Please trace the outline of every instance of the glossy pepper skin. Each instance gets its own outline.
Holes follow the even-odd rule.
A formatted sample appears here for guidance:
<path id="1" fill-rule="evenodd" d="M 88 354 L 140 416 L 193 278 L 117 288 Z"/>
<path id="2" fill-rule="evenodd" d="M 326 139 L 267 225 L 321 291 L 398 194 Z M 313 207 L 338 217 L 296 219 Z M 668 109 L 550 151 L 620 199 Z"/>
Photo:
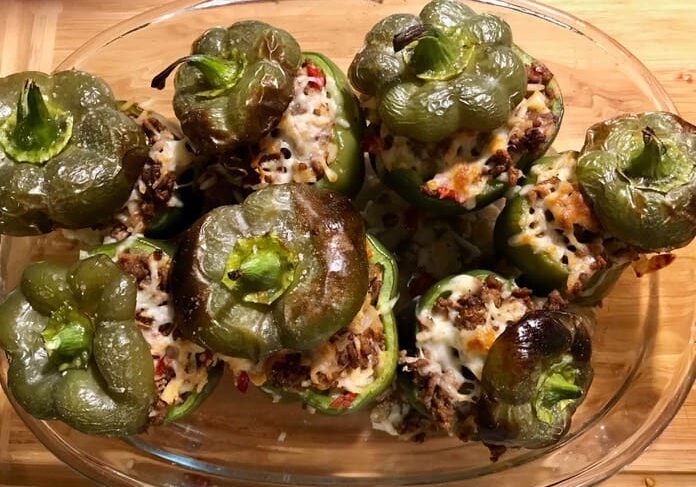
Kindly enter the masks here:
<path id="1" fill-rule="evenodd" d="M 148 255 L 158 252 L 165 254 L 171 258 L 174 254 L 175 248 L 167 242 L 143 238 L 133 238 L 123 242 L 117 242 L 101 246 L 91 251 L 89 255 L 104 255 L 116 262 L 120 253 L 125 252 Z M 222 375 L 224 368 L 222 364 L 215 366 L 208 367 L 208 381 L 201 391 L 188 393 L 182 403 L 168 406 L 164 421 L 171 422 L 177 421 L 194 412 L 215 389 Z"/>
<path id="2" fill-rule="evenodd" d="M 502 212 L 496 221 L 494 233 L 494 240 L 497 251 L 512 265 L 522 273 L 521 279 L 538 293 L 546 294 L 556 289 L 568 298 L 578 303 L 593 305 L 601 301 L 611 290 L 629 264 L 629 261 L 609 261 L 606 266 L 598 270 L 578 289 L 569 289 L 568 284 L 571 268 L 569 264 L 561 261 L 551 252 L 538 250 L 527 244 L 512 244 L 512 240 L 528 231 L 525 217 L 530 213 L 530 204 L 526 197 L 518 193 L 508 199 Z M 532 167 L 551 169 L 560 158 L 567 158 L 577 161 L 578 152 L 566 152 L 544 157 L 534 162 Z M 525 182 L 532 184 L 537 183 L 537 177 L 531 173 Z M 573 163 L 574 171 L 577 166 Z"/>
<path id="3" fill-rule="evenodd" d="M 301 60 L 301 52 L 298 44 L 288 32 L 257 21 L 239 21 L 226 28 L 218 27 L 207 30 L 192 45 L 191 55 L 177 61 L 153 80 L 152 87 L 164 88 L 164 79 L 180 62 L 184 63 L 177 73 L 175 80 L 174 111 L 181 124 L 183 131 L 197 150 L 204 153 L 223 153 L 256 141 L 276 124 L 289 104 L 293 91 L 293 78 Z"/>
<path id="4" fill-rule="evenodd" d="M 514 282 L 492 271 L 481 269 L 476 269 L 442 279 L 428 289 L 419 299 L 414 314 L 418 316 L 433 309 L 439 298 L 446 297 L 450 293 L 449 289 L 453 280 L 463 275 L 474 277 L 483 282 L 490 276 L 501 283 L 502 287 L 509 290 L 517 287 Z M 413 372 L 401 370 L 397 380 L 397 384 L 402 395 L 408 403 L 422 415 L 428 417 L 433 417 L 433 415 L 423 400 L 422 395 L 423 389 L 416 383 Z M 405 349 L 410 356 L 418 356 L 419 352 L 416 337 L 418 330 L 417 320 L 412 319 L 410 328 L 402 325 L 399 331 L 400 348 Z M 458 421 L 465 421 L 473 411 L 470 403 L 461 403 L 458 408 Z M 452 431 L 457 431 L 455 426 Z"/>
<path id="5" fill-rule="evenodd" d="M 516 323 L 509 326 L 496 340 L 491 348 L 484 366 L 481 383 L 482 395 L 477 407 L 477 423 L 480 438 L 485 444 L 508 447 L 541 448 L 557 442 L 570 428 L 572 415 L 585 397 L 593 376 L 591 364 L 591 343 L 587 320 L 578 314 L 556 311 L 536 311 L 528 314 Z"/>
<path id="6" fill-rule="evenodd" d="M 640 114 L 628 114 L 596 124 L 589 129 L 578 162 L 578 178 L 602 225 L 609 234 L 644 252 L 666 251 L 687 245 L 696 235 L 696 128 L 676 115 L 665 112 L 649 112 Z"/>
<path id="7" fill-rule="evenodd" d="M 0 113 L 6 114 L 0 121 L 0 233 L 12 235 L 35 235 L 49 232 L 55 228 L 81 228 L 96 225 L 106 220 L 124 204 L 147 156 L 146 139 L 139 127 L 117 108 L 117 104 L 109 87 L 100 79 L 88 73 L 73 70 L 57 72 L 52 75 L 39 72 L 21 72 L 0 79 Z"/>
<path id="8" fill-rule="evenodd" d="M 363 409 L 373 403 L 377 397 L 390 387 L 396 374 L 399 350 L 396 321 L 392 310 L 388 308 L 389 304 L 398 294 L 398 270 L 393 256 L 373 236 L 367 235 L 367 247 L 369 258 L 369 263 L 377 265 L 382 269 L 382 284 L 377 301 L 376 307 L 386 309 L 380 316 L 382 321 L 384 333 L 385 350 L 375 371 L 375 379 L 364 391 L 348 400 L 343 400 L 339 395 L 326 391 L 307 389 L 300 391 L 286 391 L 262 385 L 263 389 L 274 394 L 286 395 L 298 398 L 321 413 L 331 415 L 342 415 L 356 412 Z"/>
<path id="9" fill-rule="evenodd" d="M 436 142 L 458 131 L 466 129 L 482 131 L 492 130 L 506 122 L 512 108 L 520 102 L 526 91 L 526 72 L 522 60 L 512 49 L 512 36 L 509 25 L 494 15 L 479 15 L 456 0 L 435 0 L 425 5 L 419 15 L 395 14 L 380 21 L 365 37 L 365 45 L 355 58 L 349 69 L 349 76 L 355 88 L 366 95 L 378 97 L 378 112 L 393 134 L 401 135 L 423 142 Z"/>
<path id="10" fill-rule="evenodd" d="M 375 154 L 371 154 L 372 163 L 377 173 L 387 186 L 392 188 L 413 205 L 425 211 L 440 215 L 454 215 L 464 213 L 471 210 L 455 201 L 431 195 L 425 192 L 422 188 L 427 179 L 417 172 L 404 168 L 396 168 L 389 170 L 379 156 Z M 552 144 L 560 128 L 564 112 L 563 98 L 557 81 L 554 76 L 545 84 L 545 91 L 552 100 L 550 109 L 554 117 L 553 127 L 539 147 L 532 149 L 524 147 L 520 156 L 515 157 L 514 166 L 521 171 L 526 171 L 530 163 L 544 154 Z M 492 178 L 486 185 L 484 189 L 476 198 L 476 203 L 474 209 L 479 209 L 504 196 L 511 186 L 507 182 Z M 513 44 L 509 49 L 522 61 L 525 72 L 535 66 L 544 67 L 539 62 Z M 483 132 L 492 129 L 483 129 L 478 126 L 471 129 Z M 501 125 L 507 123 L 507 119 Z"/>
<path id="11" fill-rule="evenodd" d="M 303 58 L 309 60 L 316 66 L 320 68 L 327 78 L 331 79 L 333 83 L 327 83 L 327 92 L 335 102 L 337 107 L 336 116 L 348 122 L 350 126 L 346 127 L 338 123 L 334 124 L 334 142 L 337 147 L 336 159 L 330 165 L 331 170 L 336 173 L 336 181 L 329 181 L 326 176 L 317 181 L 316 186 L 327 190 L 336 191 L 349 197 L 356 195 L 363 185 L 365 169 L 364 155 L 361 144 L 365 122 L 357 99 L 351 88 L 347 77 L 334 62 L 322 54 L 313 52 L 303 52 Z"/>
<path id="12" fill-rule="evenodd" d="M 368 269 L 364 227 L 359 214 L 343 196 L 311 186 L 298 184 L 271 186 L 252 194 L 240 205 L 219 207 L 203 217 L 183 235 L 172 269 L 172 290 L 176 324 L 185 336 L 212 350 L 226 355 L 257 360 L 274 351 L 282 349 L 309 350 L 349 323 L 361 307 L 367 291 Z"/>
<path id="13" fill-rule="evenodd" d="M 45 262 L 32 264 L 25 269 L 20 285 L 0 306 L 0 345 L 9 356 L 8 385 L 16 401 L 30 414 L 40 419 L 59 419 L 81 432 L 97 435 L 121 436 L 137 433 L 146 428 L 150 409 L 155 399 L 154 371 L 148 345 L 133 320 L 136 300 L 135 280 L 124 274 L 107 256 L 99 255 L 82 260 L 69 268 Z"/>

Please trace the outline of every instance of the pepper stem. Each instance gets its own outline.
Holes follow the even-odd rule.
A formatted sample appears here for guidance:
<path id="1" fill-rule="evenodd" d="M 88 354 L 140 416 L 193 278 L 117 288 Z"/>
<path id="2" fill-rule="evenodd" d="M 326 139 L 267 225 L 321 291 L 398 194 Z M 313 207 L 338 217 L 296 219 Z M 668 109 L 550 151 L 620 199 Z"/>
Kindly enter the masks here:
<path id="1" fill-rule="evenodd" d="M 662 176 L 660 169 L 663 156 L 666 154 L 667 150 L 664 144 L 652 128 L 647 126 L 642 129 L 642 134 L 644 147 L 642 151 L 631 163 L 626 172 L 627 175 L 633 177 L 641 177 L 649 179 L 656 179 Z"/>
<path id="2" fill-rule="evenodd" d="M 241 77 L 246 64 L 246 58 L 237 50 L 233 50 L 229 59 L 225 59 L 216 56 L 200 54 L 189 55 L 178 59 L 154 77 L 151 82 L 151 87 L 159 90 L 164 89 L 168 77 L 181 63 L 187 63 L 192 65 L 199 69 L 208 83 L 214 89 L 198 93 L 202 95 L 214 96 L 235 86 Z"/>
<path id="3" fill-rule="evenodd" d="M 413 47 L 406 50 L 405 55 L 407 63 L 417 77 L 426 80 L 448 80 L 460 74 L 464 69 L 473 53 L 472 49 L 464 46 L 438 28 L 428 24 L 419 24 L 408 28 L 394 36 L 393 45 L 395 52 L 402 51 L 414 43 Z"/>
<path id="4" fill-rule="evenodd" d="M 266 304 L 270 304 L 280 297 L 293 281 L 296 258 L 285 248 L 277 237 L 270 234 L 238 240 L 228 258 L 222 283 L 230 290 L 241 293 L 245 301 Z"/>
<path id="5" fill-rule="evenodd" d="M 71 137 L 73 121 L 71 114 L 49 105 L 43 98 L 40 88 L 33 79 L 27 79 L 20 93 L 15 114 L 7 119 L 0 128 L 0 143 L 5 151 L 15 160 L 19 162 L 42 163 L 52 158 L 63 150 Z"/>
<path id="6" fill-rule="evenodd" d="M 65 305 L 51 313 L 48 324 L 41 334 L 44 341 L 44 346 L 50 357 L 58 363 L 58 369 L 61 371 L 74 368 L 86 368 L 90 357 L 93 337 L 93 325 L 88 317 L 68 305 Z"/>
<path id="7" fill-rule="evenodd" d="M 580 398 L 582 395 L 582 389 L 567 379 L 561 373 L 553 373 L 544 382 L 543 386 L 544 390 L 544 402 L 552 404 L 557 403 L 563 400 Z"/>

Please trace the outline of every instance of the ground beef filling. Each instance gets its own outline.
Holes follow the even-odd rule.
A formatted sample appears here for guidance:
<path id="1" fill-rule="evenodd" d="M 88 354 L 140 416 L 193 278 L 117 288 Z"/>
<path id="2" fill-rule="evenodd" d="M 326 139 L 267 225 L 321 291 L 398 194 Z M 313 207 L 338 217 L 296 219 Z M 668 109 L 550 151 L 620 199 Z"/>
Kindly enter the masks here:
<path id="1" fill-rule="evenodd" d="M 176 134 L 157 116 L 145 110 L 126 110 L 129 116 L 141 126 L 147 138 L 150 147 L 148 159 L 143 167 L 126 204 L 105 226 L 109 237 L 114 241 L 120 241 L 132 235 L 142 235 L 156 214 L 180 203 L 175 195 L 177 184 L 177 174 L 194 159 L 193 151 L 185 142 L 180 134 Z M 181 148 L 174 147 L 173 142 L 178 142 Z"/>
<path id="2" fill-rule="evenodd" d="M 419 352 L 415 355 L 405 350 L 401 352 L 400 361 L 404 371 L 410 372 L 418 397 L 437 426 L 450 434 L 463 439 L 469 438 L 473 431 L 471 414 L 479 396 L 479 380 L 487 353 L 497 337 L 511 324 L 522 318 L 525 314 L 538 308 L 553 309 L 565 309 L 566 302 L 557 291 L 544 300 L 533 297 L 531 291 L 525 288 L 507 288 L 490 274 L 483 279 L 477 278 L 479 286 L 467 292 L 453 292 L 449 295 L 438 298 L 429 312 L 419 314 L 419 331 L 416 337 Z M 453 338 L 444 339 L 445 335 Z"/>
<path id="3" fill-rule="evenodd" d="M 214 363 L 213 354 L 199 346 L 180 337 L 173 331 L 172 314 L 169 304 L 169 286 L 168 277 L 170 258 L 161 251 L 157 250 L 150 255 L 126 250 L 118 254 L 117 263 L 123 271 L 133 276 L 137 282 L 138 290 L 135 319 L 137 324 L 151 348 L 155 377 L 155 384 L 158 398 L 150 414 L 150 421 L 154 424 L 162 423 L 170 406 L 181 404 L 189 393 L 200 392 L 207 381 L 208 370 Z"/>
<path id="4" fill-rule="evenodd" d="M 361 310 L 350 325 L 334 334 L 328 341 L 310 352 L 283 351 L 272 355 L 263 364 L 264 373 L 270 386 L 283 390 L 300 391 L 310 388 L 320 391 L 328 391 L 341 397 L 348 395 L 354 397 L 373 380 L 381 355 L 385 350 L 385 341 L 381 319 L 375 307 L 382 282 L 382 271 L 380 266 L 372 265 L 370 269 L 370 280 L 369 291 Z"/>
<path id="5" fill-rule="evenodd" d="M 313 183 L 325 176 L 332 181 L 336 179 L 336 174 L 329 168 L 336 158 L 337 147 L 334 141 L 334 126 L 337 121 L 337 107 L 327 88 L 327 83 L 334 82 L 328 79 L 323 71 L 309 60 L 305 61 L 295 74 L 293 98 L 276 127 L 258 143 L 251 165 L 258 180 L 249 185 L 254 189 L 260 189 L 269 185 L 294 182 L 299 183 Z"/>

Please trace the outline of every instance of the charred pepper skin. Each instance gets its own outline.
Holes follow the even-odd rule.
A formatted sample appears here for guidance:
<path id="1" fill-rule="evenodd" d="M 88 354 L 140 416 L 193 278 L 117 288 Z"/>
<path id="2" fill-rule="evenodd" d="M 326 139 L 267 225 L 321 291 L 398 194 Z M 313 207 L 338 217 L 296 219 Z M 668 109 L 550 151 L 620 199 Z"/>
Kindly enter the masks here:
<path id="1" fill-rule="evenodd" d="M 357 412 L 374 403 L 376 399 L 390 387 L 396 375 L 399 351 L 397 332 L 397 326 L 394 314 L 388 303 L 396 298 L 398 294 L 398 270 L 394 258 L 384 246 L 372 236 L 367 235 L 367 244 L 369 263 L 379 265 L 382 270 L 382 285 L 375 307 L 384 309 L 380 314 L 384 330 L 385 350 L 375 371 L 376 377 L 373 383 L 366 387 L 364 391 L 349 400 L 343 401 L 339 395 L 308 389 L 301 391 L 288 391 L 264 385 L 261 389 L 274 395 L 299 399 L 322 414 L 333 415 L 342 415 Z"/>
<path id="2" fill-rule="evenodd" d="M 649 112 L 640 114 L 628 114 L 596 124 L 587 131 L 585 143 L 578 161 L 578 177 L 583 191 L 590 201 L 602 225 L 611 235 L 644 252 L 662 252 L 685 246 L 696 236 L 696 128 L 676 115 L 665 112 Z"/>
<path id="3" fill-rule="evenodd" d="M 506 122 L 512 108 L 522 100 L 526 89 L 526 73 L 523 62 L 512 49 L 512 34 L 507 23 L 492 15 L 479 15 L 456 0 L 435 0 L 425 5 L 419 16 L 396 14 L 383 19 L 365 36 L 365 45 L 355 58 L 349 69 L 349 76 L 355 88 L 366 95 L 378 97 L 380 116 L 392 133 L 423 142 L 437 142 L 458 131 L 466 129 L 484 131 L 492 130 Z"/>
<path id="4" fill-rule="evenodd" d="M 81 261 L 69 268 L 45 262 L 32 264 L 25 269 L 20 285 L 0 306 L 0 345 L 9 356 L 8 386 L 14 398 L 28 413 L 40 419 L 58 419 L 84 433 L 96 435 L 123 436 L 142 432 L 147 426 L 149 413 L 155 398 L 154 370 L 147 343 L 133 320 L 136 298 L 136 287 L 132 277 L 125 275 L 107 256 L 99 255 Z"/>
<path id="5" fill-rule="evenodd" d="M 569 430 L 573 413 L 584 399 L 592 379 L 590 330 L 587 319 L 578 314 L 556 311 L 534 311 L 508 327 L 496 340 L 491 348 L 484 366 L 481 383 L 482 395 L 477 405 L 476 420 L 480 438 L 485 444 L 506 447 L 541 448 L 555 443 Z"/>
<path id="6" fill-rule="evenodd" d="M 166 76 L 180 63 L 184 63 L 177 73 L 175 80 L 174 111 L 181 124 L 183 131 L 197 150 L 202 153 L 215 154 L 228 152 L 243 145 L 256 142 L 278 122 L 292 98 L 294 74 L 301 62 L 301 52 L 296 40 L 287 32 L 259 21 L 239 21 L 226 28 L 218 27 L 206 31 L 193 43 L 191 55 L 177 61 L 153 80 L 152 87 L 163 88 Z"/>
<path id="7" fill-rule="evenodd" d="M 419 16 L 396 14 L 382 20 L 366 35 L 364 48 L 356 55 L 349 69 L 349 78 L 357 90 L 377 100 L 379 117 L 392 135 L 403 136 L 421 143 L 437 143 L 458 132 L 468 130 L 486 133 L 505 125 L 512 111 L 525 96 L 527 85 L 527 67 L 539 63 L 512 43 L 512 33 L 506 22 L 492 15 L 479 15 L 455 0 L 434 0 L 426 5 Z M 372 163 L 381 179 L 410 203 L 425 211 L 441 215 L 454 215 L 481 208 L 504 196 L 510 184 L 492 177 L 480 194 L 476 196 L 474 208 L 467 208 L 455 201 L 429 194 L 422 187 L 427 178 L 413 170 L 405 168 L 387 169 L 377 154 L 372 154 Z M 563 102 L 558 83 L 552 78 L 547 84 L 547 91 L 553 98 L 551 110 L 555 117 L 554 126 L 541 147 L 525 152 L 515 164 L 522 171 L 532 161 L 547 151 L 558 132 L 563 114 Z M 411 39 L 411 33 L 421 33 Z M 410 40 L 402 50 L 402 43 Z"/>
<path id="8" fill-rule="evenodd" d="M 520 280 L 540 294 L 547 294 L 555 289 L 576 303 L 590 306 L 599 303 L 611 290 L 628 266 L 630 262 L 609 262 L 607 266 L 596 271 L 577 292 L 570 292 L 567 284 L 570 273 L 570 266 L 560 262 L 547 252 L 538 251 L 530 245 L 513 245 L 510 240 L 524 233 L 526 229 L 523 223 L 523 216 L 527 215 L 530 209 L 527 199 L 519 193 L 508 199 L 504 208 L 497 220 L 494 231 L 494 242 L 498 253 L 521 272 Z M 534 162 L 531 166 L 551 167 L 558 158 L 571 157 L 576 160 L 579 154 L 575 152 L 566 152 L 541 158 Z M 531 174 L 526 181 L 533 184 L 537 181 Z"/>
<path id="9" fill-rule="evenodd" d="M 334 62 L 322 54 L 313 52 L 304 52 L 302 56 L 321 69 L 327 78 L 331 78 L 335 87 L 327 84 L 327 91 L 336 104 L 337 110 L 337 117 L 348 122 L 349 126 L 345 127 L 338 123 L 334 124 L 334 142 L 337 147 L 336 159 L 330 164 L 330 169 L 336 173 L 336 180 L 332 182 L 325 176 L 314 184 L 320 188 L 338 192 L 350 197 L 357 195 L 363 184 L 365 169 L 364 155 L 361 144 L 365 125 L 365 121 L 357 98 L 353 92 L 346 76 Z"/>
<path id="10" fill-rule="evenodd" d="M 106 220 L 124 204 L 147 157 L 147 142 L 140 128 L 119 110 L 110 88 L 100 79 L 88 73 L 73 70 L 57 72 L 52 75 L 39 72 L 21 72 L 0 79 L 0 107 L 5 115 L 0 122 L 0 233 L 21 236 L 44 234 L 56 228 L 82 228 L 97 225 Z"/>
<path id="11" fill-rule="evenodd" d="M 172 290 L 176 324 L 186 337 L 216 352 L 231 356 L 258 360 L 268 354 L 283 349 L 309 350 L 348 324 L 361 307 L 367 292 L 368 268 L 364 227 L 359 214 L 343 196 L 308 185 L 273 185 L 252 194 L 240 205 L 219 207 L 203 217 L 184 234 L 173 263 Z"/>
<path id="12" fill-rule="evenodd" d="M 208 366 L 208 378 L 207 382 L 200 392 L 192 392 L 186 395 L 184 401 L 180 404 L 169 406 L 165 414 L 165 422 L 174 422 L 184 418 L 195 411 L 214 391 L 222 375 L 224 369 L 223 364 Z M 175 248 L 167 242 L 154 240 L 145 238 L 134 238 L 127 242 L 118 242 L 98 247 L 90 252 L 90 255 L 104 255 L 117 262 L 119 253 L 125 251 L 139 254 L 148 255 L 158 252 L 164 253 L 171 258 L 175 252 Z"/>

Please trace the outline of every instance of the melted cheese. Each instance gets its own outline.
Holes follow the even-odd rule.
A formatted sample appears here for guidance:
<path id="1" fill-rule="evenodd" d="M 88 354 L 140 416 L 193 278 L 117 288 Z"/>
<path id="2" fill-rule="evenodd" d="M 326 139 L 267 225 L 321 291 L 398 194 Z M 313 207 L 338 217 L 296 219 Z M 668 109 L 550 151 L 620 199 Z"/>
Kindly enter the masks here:
<path id="1" fill-rule="evenodd" d="M 294 92 L 293 99 L 275 129 L 259 142 L 260 151 L 251 165 L 260 175 L 260 182 L 252 188 L 258 189 L 274 184 L 315 182 L 325 176 L 332 182 L 337 179 L 337 175 L 330 167 L 336 158 L 337 147 L 334 141 L 334 125 L 349 128 L 349 122 L 337 116 L 337 104 L 330 96 L 330 92 L 337 92 L 334 79 L 327 75 L 325 81 L 308 75 L 306 67 L 301 67 L 294 81 Z"/>
<path id="2" fill-rule="evenodd" d="M 147 319 L 140 322 L 140 329 L 150 348 L 156 371 L 161 360 L 174 371 L 174 376 L 167 381 L 160 393 L 160 399 L 169 405 L 182 403 L 184 395 L 190 392 L 200 392 L 208 381 L 208 367 L 198 363 L 198 355 L 204 353 L 205 349 L 190 341 L 174 337 L 172 333 L 165 335 L 159 331 L 161 326 L 170 326 L 173 320 L 173 310 L 171 306 L 169 293 L 162 289 L 160 275 L 161 271 L 168 272 L 170 258 L 164 253 L 158 261 L 152 253 L 148 258 L 149 276 L 139 283 L 136 300 L 136 316 Z M 117 255 L 130 245 L 128 239 L 117 250 Z M 162 379 L 156 374 L 155 381 Z"/>
<path id="3" fill-rule="evenodd" d="M 509 244 L 513 246 L 527 245 L 537 253 L 544 253 L 557 262 L 567 266 L 569 273 L 566 285 L 567 289 L 571 291 L 579 284 L 593 274 L 598 266 L 598 256 L 597 249 L 603 249 L 601 239 L 595 239 L 591 246 L 578 240 L 573 229 L 576 224 L 588 229 L 596 226 L 588 206 L 581 200 L 575 179 L 575 158 L 569 153 L 559 158 L 550 166 L 533 165 L 531 172 L 539 184 L 543 184 L 551 191 L 544 198 L 536 197 L 530 205 L 533 212 L 521 215 L 520 225 L 524 231 L 510 238 Z M 523 196 L 528 195 L 535 185 L 527 185 L 519 192 Z M 550 222 L 546 215 L 547 210 L 555 217 Z"/>
<path id="4" fill-rule="evenodd" d="M 477 402 L 479 392 L 478 383 L 465 377 L 461 372 L 464 367 L 470 370 L 476 378 L 480 379 L 487 354 L 496 338 L 505 330 L 508 324 L 518 321 L 529 309 L 523 300 L 512 297 L 509 289 L 502 288 L 501 292 L 502 302 L 498 307 L 492 302 L 485 303 L 485 322 L 471 329 L 460 328 L 455 325 L 457 310 L 449 309 L 447 313 L 435 312 L 430 309 L 422 310 L 417 317 L 422 327 L 416 336 L 416 343 L 423 358 L 427 358 L 427 366 L 417 368 L 421 375 L 444 377 L 438 383 L 447 393 L 453 402 Z M 455 302 L 466 297 L 479 294 L 482 290 L 484 284 L 477 278 L 466 274 L 453 278 L 443 290 L 450 293 L 448 299 Z M 461 394 L 461 386 L 467 383 L 471 384 L 471 392 Z"/>
<path id="5" fill-rule="evenodd" d="M 424 177 L 435 174 L 423 184 L 427 191 L 442 198 L 452 199 L 468 209 L 476 208 L 476 198 L 483 193 L 488 183 L 493 179 L 487 170 L 486 162 L 499 151 L 507 152 L 511 136 L 514 132 L 523 133 L 532 126 L 531 113 L 545 114 L 550 112 L 551 99 L 547 96 L 544 85 L 530 84 L 528 88 L 528 94 L 511 113 L 506 123 L 489 134 L 466 130 L 457 133 L 442 142 L 435 144 L 418 143 L 401 136 L 393 136 L 383 123 L 380 128 L 383 147 L 379 155 L 383 164 L 387 170 L 404 169 L 414 171 Z M 503 172 L 495 178 L 501 181 L 508 181 L 508 172 Z"/>

